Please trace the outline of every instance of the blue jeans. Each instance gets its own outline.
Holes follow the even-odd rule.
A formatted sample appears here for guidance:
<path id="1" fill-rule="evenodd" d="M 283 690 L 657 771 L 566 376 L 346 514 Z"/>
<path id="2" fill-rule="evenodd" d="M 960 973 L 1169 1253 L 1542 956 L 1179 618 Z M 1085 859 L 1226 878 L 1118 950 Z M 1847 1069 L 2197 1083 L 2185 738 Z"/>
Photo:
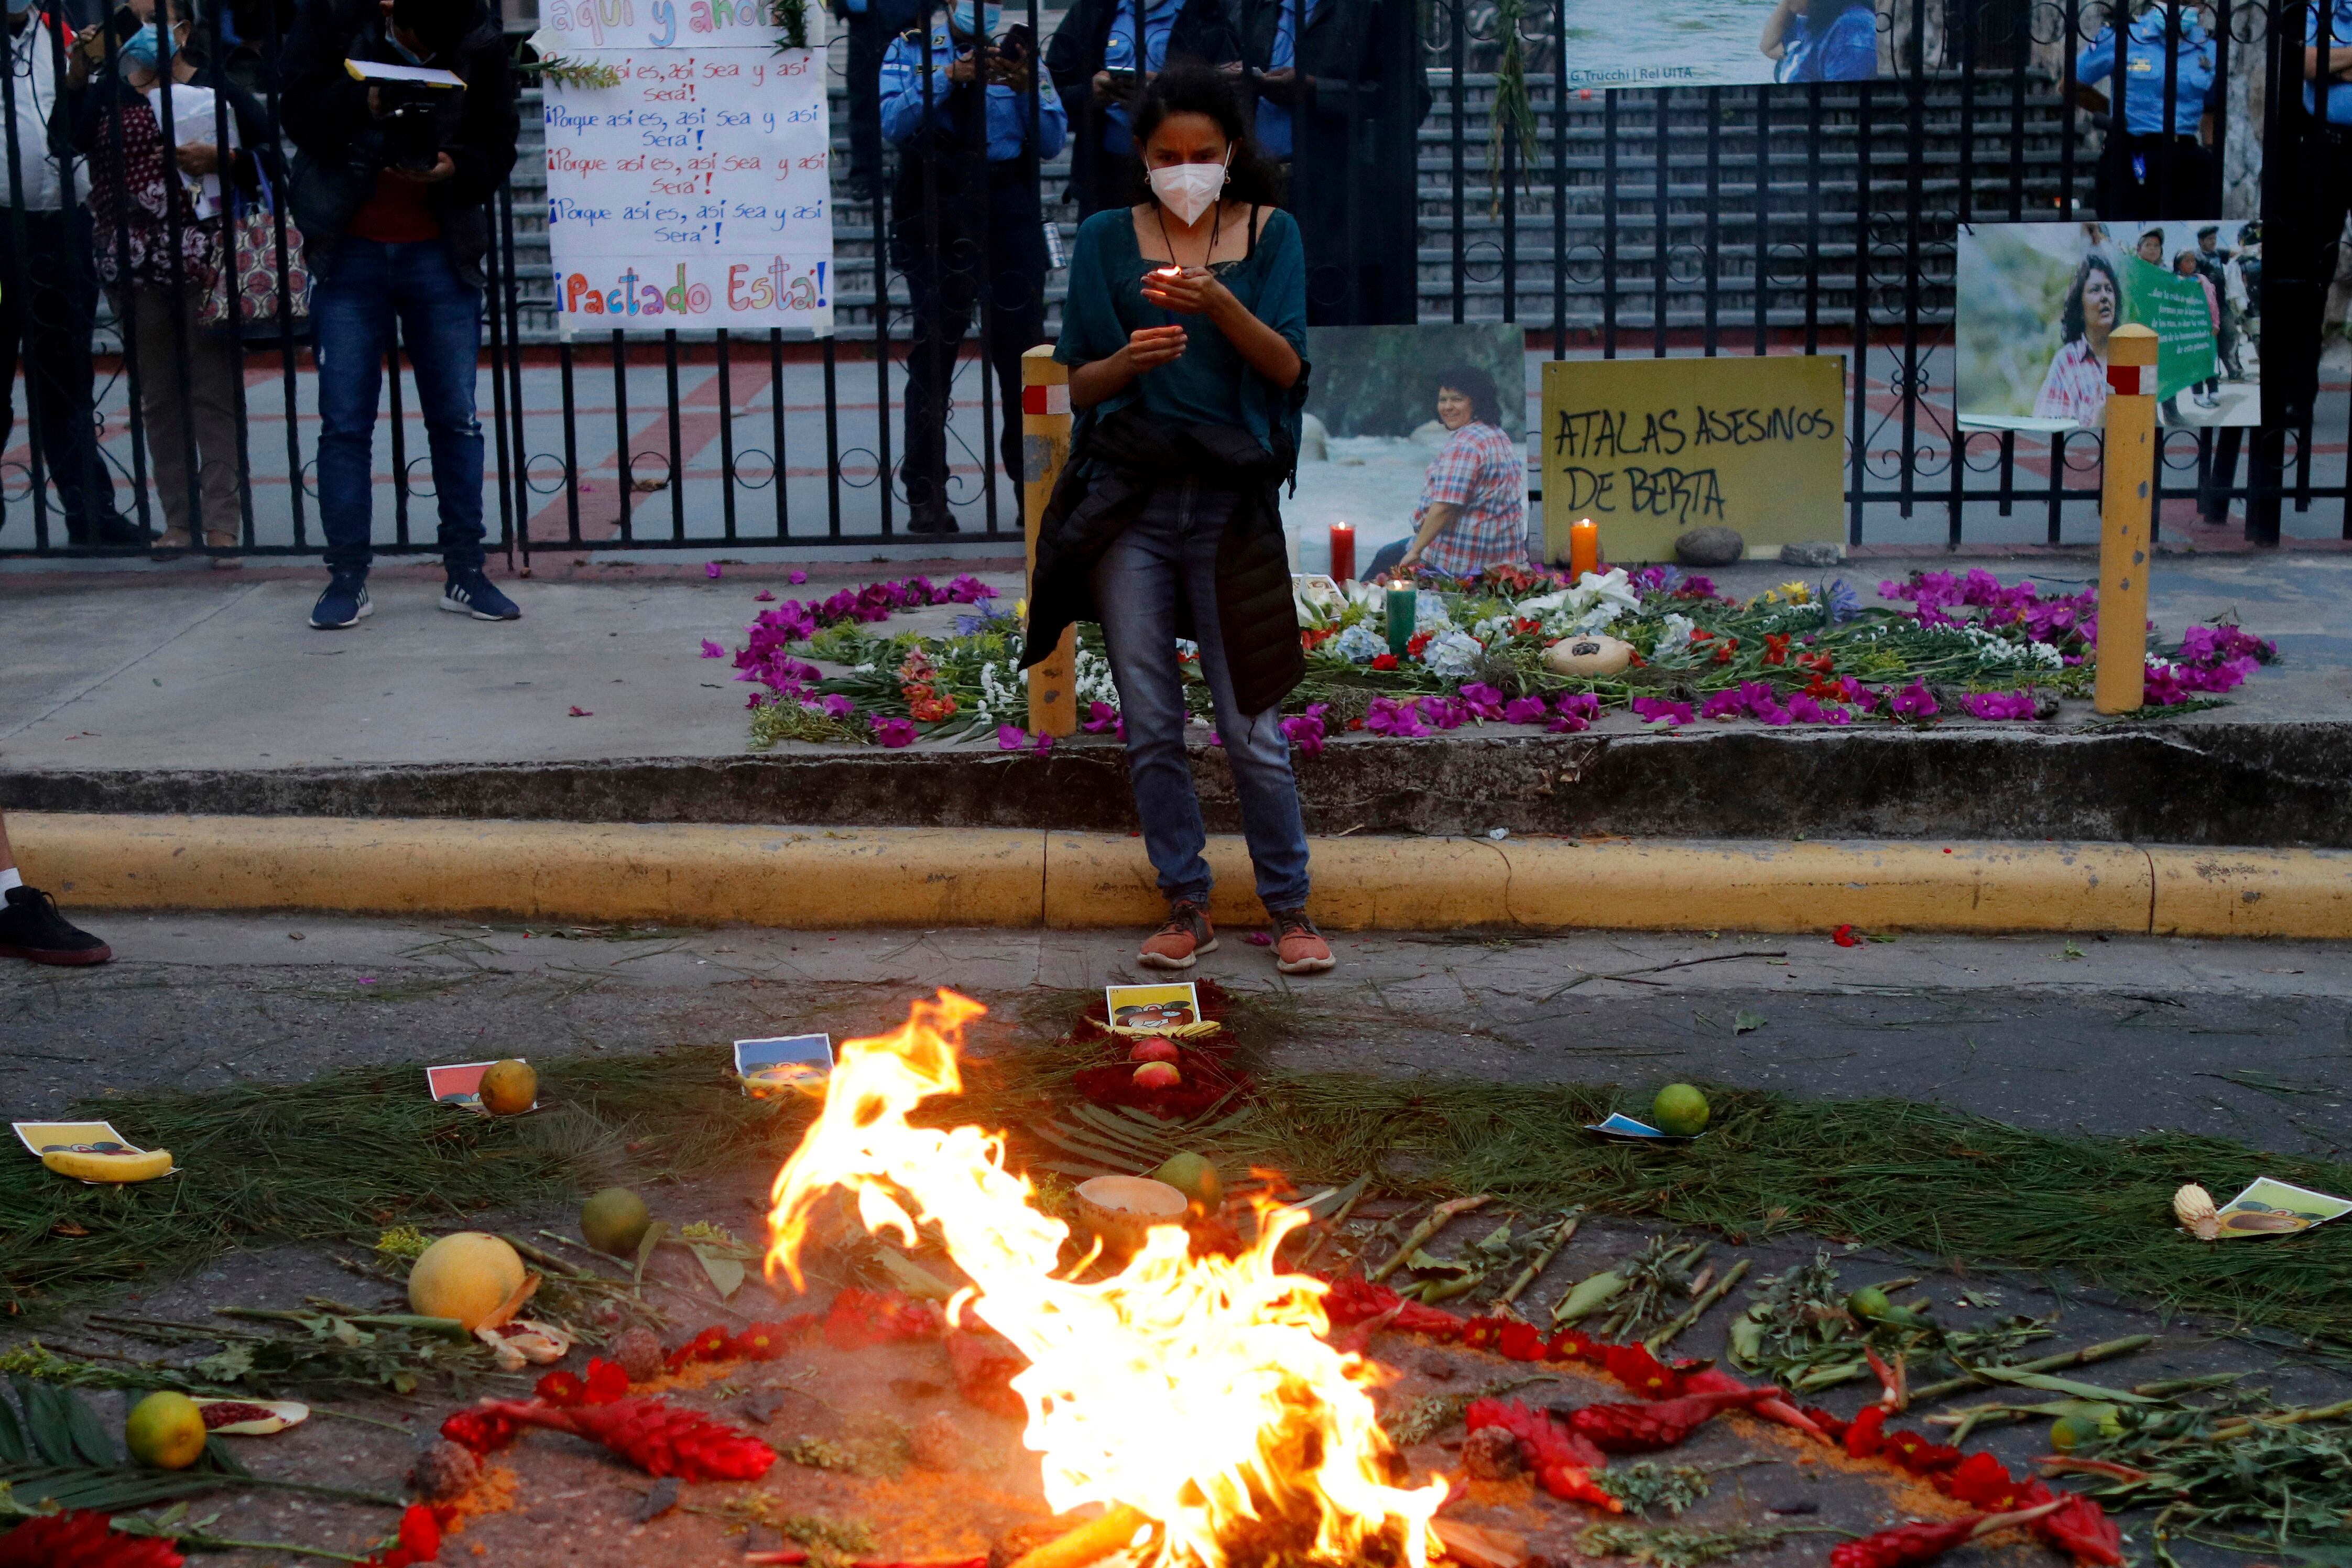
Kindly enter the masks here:
<path id="1" fill-rule="evenodd" d="M 484 442 L 476 414 L 476 377 L 480 342 L 482 294 L 460 281 L 443 241 L 390 244 L 345 236 L 335 248 L 331 271 L 315 287 L 312 306 L 321 427 L 316 464 L 327 568 L 338 574 L 365 574 L 371 561 L 373 447 L 383 373 L 396 323 L 408 354 L 428 438 L 442 552 L 450 573 L 478 572 L 484 563 Z"/>
<path id="2" fill-rule="evenodd" d="M 1308 899 L 1308 854 L 1290 760 L 1290 746 L 1276 710 L 1244 716 L 1236 708 L 1217 617 L 1216 558 L 1219 541 L 1236 498 L 1186 479 L 1164 484 L 1094 568 L 1092 583 L 1126 729 L 1129 773 L 1145 844 L 1165 896 L 1206 905 L 1213 878 L 1202 854 L 1206 837 L 1184 744 L 1185 711 L 1175 642 L 1178 595 L 1191 605 L 1202 668 L 1212 696 L 1216 725 L 1234 775 L 1259 898 L 1269 910 L 1303 910 Z"/>

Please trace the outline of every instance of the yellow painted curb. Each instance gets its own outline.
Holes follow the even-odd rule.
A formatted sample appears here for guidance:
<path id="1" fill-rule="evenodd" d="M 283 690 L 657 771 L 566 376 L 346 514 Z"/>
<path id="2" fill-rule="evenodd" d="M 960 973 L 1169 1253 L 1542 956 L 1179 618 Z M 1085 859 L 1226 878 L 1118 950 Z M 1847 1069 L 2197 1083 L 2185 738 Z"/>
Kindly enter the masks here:
<path id="1" fill-rule="evenodd" d="M 2147 929 L 2151 875 L 2147 854 L 2133 846 L 1822 841 L 1791 843 L 1511 839 L 1497 846 L 1511 869 L 1507 905 L 1511 924 L 1539 928 L 1601 925 L 1645 930 L 1736 929 L 1766 931 L 1825 931 L 1848 923 L 1868 930 L 2135 931 Z"/>
<path id="2" fill-rule="evenodd" d="M 1043 878 L 1042 836 L 1024 830 L 763 828 L 757 826 L 18 814 L 8 824 L 27 876 L 77 908 L 289 909 L 379 913 L 487 914 L 524 919 L 741 923 L 793 928 L 1034 925 Z"/>
<path id="3" fill-rule="evenodd" d="M 1319 924 L 1333 930 L 1437 930 L 1511 922 L 1506 898 L 1509 867 L 1493 844 L 1479 839 L 1349 837 L 1311 839 L 1312 912 Z M 1057 930 L 1153 925 L 1166 917 L 1166 903 L 1139 837 L 1047 833 L 1045 925 Z M 1263 926 L 1266 911 L 1257 899 L 1245 844 L 1236 836 L 1212 837 L 1204 856 L 1216 880 L 1209 912 L 1216 924 Z"/>
<path id="4" fill-rule="evenodd" d="M 2328 938 L 2352 936 L 2352 854 L 2266 849 L 2159 847 L 2148 851 L 2156 878 L 2151 928 L 2157 934 Z"/>
<path id="5" fill-rule="evenodd" d="M 27 878 L 82 909 L 286 910 L 824 928 L 881 927 L 1124 928 L 1150 925 L 1165 911 L 1139 837 L 1012 829 L 855 828 L 19 814 L 8 823 Z M 1314 913 L 1332 930 L 1620 929 L 1822 931 L 1848 922 L 1868 930 L 2151 931 L 2166 935 L 2352 938 L 2352 852 L 1971 842 L 1727 842 L 1347 837 L 1313 840 Z M 1236 927 L 1262 924 L 1244 843 L 1228 835 L 1209 841 L 1215 920 Z"/>

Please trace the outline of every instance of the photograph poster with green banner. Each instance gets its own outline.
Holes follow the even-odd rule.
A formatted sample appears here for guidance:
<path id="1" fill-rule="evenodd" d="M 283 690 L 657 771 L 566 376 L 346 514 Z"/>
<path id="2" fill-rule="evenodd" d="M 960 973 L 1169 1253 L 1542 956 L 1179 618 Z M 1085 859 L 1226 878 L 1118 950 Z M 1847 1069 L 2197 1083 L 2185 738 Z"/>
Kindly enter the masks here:
<path id="1" fill-rule="evenodd" d="M 2110 331 L 2126 323 L 2145 324 L 2159 334 L 2159 420 L 2166 429 L 2254 426 L 2261 422 L 2261 225 L 2255 220 L 2214 220 L 1963 224 L 1957 247 L 1956 409 L 1962 428 L 2047 435 L 2102 428 L 2107 395 L 2106 344 Z"/>
<path id="2" fill-rule="evenodd" d="M 2158 397 L 2169 399 L 2216 374 L 2215 336 L 2204 285 L 2194 276 L 2183 276 L 2133 255 L 2124 258 L 2121 278 L 2125 322 L 2146 326 L 2158 334 Z"/>

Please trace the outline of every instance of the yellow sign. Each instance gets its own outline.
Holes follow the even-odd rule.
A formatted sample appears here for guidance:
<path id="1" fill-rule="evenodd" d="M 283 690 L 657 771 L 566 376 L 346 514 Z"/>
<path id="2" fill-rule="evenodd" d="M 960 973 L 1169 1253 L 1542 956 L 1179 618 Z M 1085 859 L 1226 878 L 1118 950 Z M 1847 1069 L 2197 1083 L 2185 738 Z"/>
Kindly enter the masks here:
<path id="1" fill-rule="evenodd" d="M 1571 524 L 1589 516 L 1598 524 L 1602 559 L 1612 563 L 1673 560 L 1673 541 L 1688 529 L 1714 525 L 1736 529 L 1751 547 L 1843 538 L 1844 359 L 1837 355 L 1548 362 L 1543 368 L 1540 460 L 1546 560 L 1567 562 Z"/>

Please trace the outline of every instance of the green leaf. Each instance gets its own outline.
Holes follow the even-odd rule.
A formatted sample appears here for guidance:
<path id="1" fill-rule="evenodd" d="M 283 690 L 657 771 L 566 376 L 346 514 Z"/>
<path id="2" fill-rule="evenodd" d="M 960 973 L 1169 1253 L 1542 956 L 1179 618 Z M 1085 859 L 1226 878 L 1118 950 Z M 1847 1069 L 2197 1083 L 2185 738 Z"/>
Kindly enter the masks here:
<path id="1" fill-rule="evenodd" d="M 951 1287 L 915 1260 L 895 1247 L 884 1244 L 878 1250 L 878 1260 L 902 1290 L 914 1297 L 941 1301 L 950 1300 L 954 1292 Z"/>
<path id="2" fill-rule="evenodd" d="M 79 1459 L 94 1466 L 111 1466 L 120 1462 L 120 1456 L 110 1435 L 94 1412 L 76 1391 L 61 1389 L 68 1435 Z"/>
<path id="3" fill-rule="evenodd" d="M 633 1283 L 641 1292 L 645 1270 L 660 1243 L 669 1232 L 667 1222 L 656 1220 L 646 1229 L 638 1247 L 635 1261 Z"/>
<path id="4" fill-rule="evenodd" d="M 254 1367 L 254 1350 L 248 1343 L 231 1343 L 222 1351 L 195 1362 L 192 1369 L 202 1380 L 216 1383 L 234 1383 L 244 1377 Z"/>
<path id="5" fill-rule="evenodd" d="M 34 1454 L 47 1466 L 74 1466 L 78 1459 L 62 1399 L 63 1391 L 49 1384 L 19 1383 L 17 1387 Z"/>
<path id="6" fill-rule="evenodd" d="M 194 1468 L 216 1474 L 236 1477 L 251 1477 L 254 1473 L 227 1443 L 217 1437 L 208 1437 L 205 1447 Z"/>
<path id="7" fill-rule="evenodd" d="M 722 1300 L 730 1299 L 743 1284 L 746 1271 L 741 1262 L 723 1250 L 692 1242 L 688 1247 L 700 1263 L 713 1288 Z"/>
<path id="8" fill-rule="evenodd" d="M 1759 1014 L 1747 1010 L 1741 1010 L 1736 1013 L 1734 1020 L 1734 1032 L 1736 1036 L 1757 1031 L 1767 1026 L 1767 1019 Z"/>
<path id="9" fill-rule="evenodd" d="M 1475 1271 L 1471 1264 L 1460 1260 L 1440 1258 L 1418 1248 L 1405 1259 L 1404 1267 L 1418 1272 L 1434 1272 L 1458 1277 L 1471 1275 Z"/>
<path id="10" fill-rule="evenodd" d="M 13 1466 L 26 1463 L 30 1457 L 25 1434 L 14 1407 L 4 1399 L 0 1399 L 0 1466 Z"/>
<path id="11" fill-rule="evenodd" d="M 1996 1367 L 1979 1366 L 1971 1369 L 1976 1375 L 1992 1381 L 2065 1394 L 2094 1401 L 2133 1404 L 2154 1404 L 2161 1402 L 2148 1396 L 2042 1373 L 2010 1371 Z"/>

